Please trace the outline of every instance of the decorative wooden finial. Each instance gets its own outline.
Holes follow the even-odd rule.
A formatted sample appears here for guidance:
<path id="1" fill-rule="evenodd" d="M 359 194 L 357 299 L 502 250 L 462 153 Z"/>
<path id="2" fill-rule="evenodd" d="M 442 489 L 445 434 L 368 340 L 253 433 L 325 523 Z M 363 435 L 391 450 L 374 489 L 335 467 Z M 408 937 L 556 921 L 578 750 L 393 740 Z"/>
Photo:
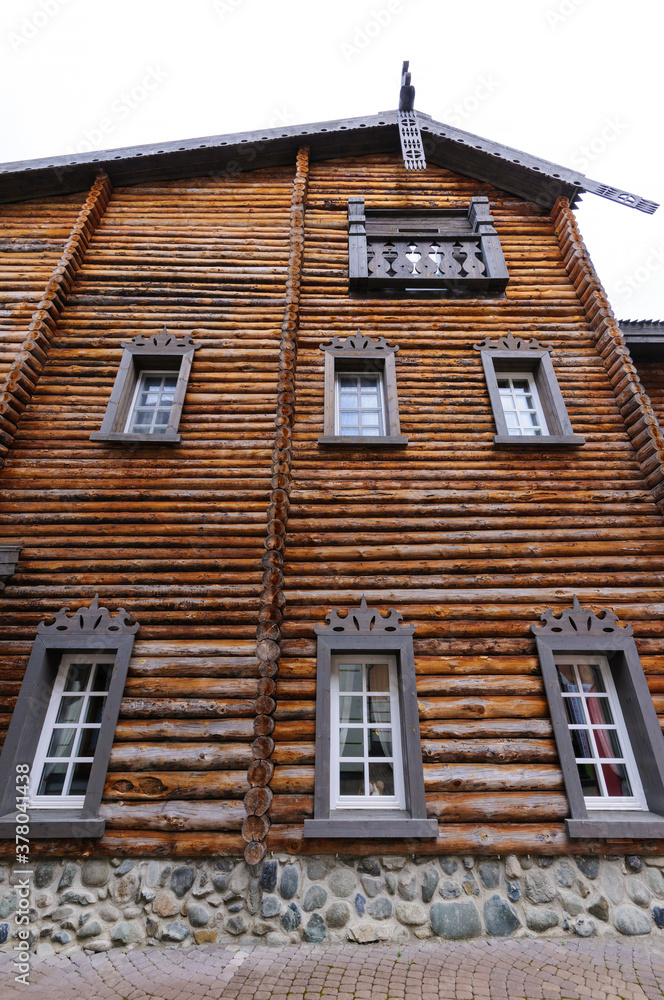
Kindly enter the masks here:
<path id="1" fill-rule="evenodd" d="M 409 61 L 404 61 L 402 67 L 401 84 L 399 106 L 399 111 L 412 111 L 414 108 L 415 88 L 411 84 L 411 74 L 408 70 L 409 65 Z"/>
<path id="2" fill-rule="evenodd" d="M 415 89 L 411 82 L 411 75 L 408 71 L 409 62 L 404 60 L 402 68 L 401 86 L 398 111 L 397 112 L 401 144 L 404 163 L 406 169 L 426 169 L 426 163 L 424 149 L 417 114 L 414 108 Z"/>

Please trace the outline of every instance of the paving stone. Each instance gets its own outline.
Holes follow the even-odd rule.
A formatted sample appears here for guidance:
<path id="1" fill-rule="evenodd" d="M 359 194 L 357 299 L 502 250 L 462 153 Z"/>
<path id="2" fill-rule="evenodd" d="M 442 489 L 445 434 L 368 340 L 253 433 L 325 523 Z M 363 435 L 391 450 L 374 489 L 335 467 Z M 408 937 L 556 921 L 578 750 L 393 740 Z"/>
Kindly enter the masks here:
<path id="1" fill-rule="evenodd" d="M 302 905 L 304 911 L 309 912 L 321 908 L 327 901 L 328 896 L 326 891 L 321 885 L 312 885 L 307 890 Z"/>
<path id="2" fill-rule="evenodd" d="M 614 915 L 614 922 L 615 926 L 621 933 L 629 936 L 633 936 L 650 933 L 651 929 L 651 924 L 646 914 L 632 906 L 626 904 L 618 908 Z"/>
<path id="3" fill-rule="evenodd" d="M 451 902 L 447 903 L 435 902 L 430 909 L 431 927 L 435 934 L 450 940 L 463 940 L 480 936 L 482 932 L 480 917 L 475 904 L 471 902 Z"/>
<path id="4" fill-rule="evenodd" d="M 521 922 L 514 908 L 509 902 L 495 894 L 484 902 L 484 920 L 487 933 L 493 936 L 502 937 L 511 935 L 521 926 Z"/>

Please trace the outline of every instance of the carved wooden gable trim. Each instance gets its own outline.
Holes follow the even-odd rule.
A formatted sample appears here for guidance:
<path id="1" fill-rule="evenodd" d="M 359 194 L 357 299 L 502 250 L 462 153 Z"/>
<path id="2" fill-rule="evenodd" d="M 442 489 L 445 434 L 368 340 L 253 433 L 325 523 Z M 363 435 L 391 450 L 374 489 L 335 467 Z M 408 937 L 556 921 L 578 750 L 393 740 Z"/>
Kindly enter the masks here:
<path id="1" fill-rule="evenodd" d="M 141 333 L 130 340 L 121 342 L 121 347 L 135 354 L 155 355 L 172 354 L 183 355 L 196 350 L 202 345 L 192 339 L 191 334 L 186 333 L 179 337 L 168 332 L 165 325 L 160 333 L 146 336 Z"/>
<path id="2" fill-rule="evenodd" d="M 592 609 L 581 607 L 578 597 L 574 595 L 572 609 L 563 609 L 558 617 L 552 609 L 547 609 L 541 616 L 543 624 L 532 624 L 531 629 L 534 634 L 540 636 L 550 635 L 561 638 L 595 636 L 607 637 L 616 634 L 627 637 L 633 635 L 633 627 L 629 624 L 620 624 L 616 615 L 611 610 L 605 610 L 600 618 Z"/>
<path id="3" fill-rule="evenodd" d="M 401 624 L 403 616 L 395 609 L 390 609 L 389 614 L 384 617 L 378 608 L 369 608 L 363 595 L 359 608 L 350 609 L 342 618 L 337 610 L 331 611 L 326 617 L 326 624 L 313 626 L 317 635 L 339 635 L 380 636 L 397 634 L 402 635 L 412 635 L 415 629 L 414 624 L 406 625 Z"/>
<path id="4" fill-rule="evenodd" d="M 373 338 L 362 335 L 359 329 L 356 335 L 352 335 L 344 339 L 334 336 L 329 344 L 320 343 L 320 349 L 329 352 L 335 357 L 374 357 L 392 355 L 399 351 L 398 345 L 390 345 L 383 337 Z"/>
<path id="5" fill-rule="evenodd" d="M 117 613 L 113 614 L 105 607 L 100 608 L 96 594 L 90 606 L 84 606 L 68 615 L 69 607 L 63 607 L 58 612 L 53 614 L 51 622 L 43 621 L 37 627 L 37 633 L 51 635 L 56 634 L 108 636 L 133 635 L 139 630 L 139 623 L 133 622 L 129 613 L 123 608 L 118 609 Z"/>

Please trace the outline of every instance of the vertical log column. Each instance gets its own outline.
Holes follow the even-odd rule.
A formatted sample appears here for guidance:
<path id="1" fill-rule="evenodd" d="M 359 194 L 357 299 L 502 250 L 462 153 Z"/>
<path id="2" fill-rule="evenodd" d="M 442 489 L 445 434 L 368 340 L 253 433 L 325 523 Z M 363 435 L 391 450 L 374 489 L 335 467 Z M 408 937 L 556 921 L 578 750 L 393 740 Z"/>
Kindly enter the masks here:
<path id="1" fill-rule="evenodd" d="M 0 391 L 0 467 L 4 464 L 13 442 L 21 415 L 29 403 L 46 362 L 49 348 L 70 291 L 92 236 L 107 206 L 111 191 L 111 184 L 107 175 L 102 171 L 96 179 L 72 229 L 64 249 L 32 317 L 27 336 L 7 374 L 6 380 Z"/>
<path id="2" fill-rule="evenodd" d="M 275 421 L 276 429 L 271 468 L 272 474 L 265 548 L 262 564 L 264 568 L 257 635 L 257 653 L 260 675 L 254 730 L 257 737 L 252 746 L 254 760 L 248 770 L 249 789 L 244 800 L 247 817 L 243 824 L 242 835 L 247 845 L 244 854 L 248 864 L 257 864 L 265 855 L 265 841 L 270 825 L 268 813 L 272 795 L 269 785 L 275 767 L 270 758 L 275 745 L 273 740 L 276 682 L 278 668 L 280 629 L 284 600 L 283 554 L 289 505 L 292 434 L 295 396 L 294 392 L 302 265 L 304 246 L 304 218 L 309 169 L 309 147 L 301 147 L 298 153 L 290 217 L 290 245 L 284 318 L 282 322 L 278 368 L 277 405 Z"/>
<path id="3" fill-rule="evenodd" d="M 623 336 L 587 251 L 567 199 L 559 198 L 552 211 L 552 220 L 567 269 L 583 307 L 615 394 L 616 402 L 635 450 L 642 471 L 659 509 L 664 515 L 664 438 L 650 401 L 640 381 Z"/>

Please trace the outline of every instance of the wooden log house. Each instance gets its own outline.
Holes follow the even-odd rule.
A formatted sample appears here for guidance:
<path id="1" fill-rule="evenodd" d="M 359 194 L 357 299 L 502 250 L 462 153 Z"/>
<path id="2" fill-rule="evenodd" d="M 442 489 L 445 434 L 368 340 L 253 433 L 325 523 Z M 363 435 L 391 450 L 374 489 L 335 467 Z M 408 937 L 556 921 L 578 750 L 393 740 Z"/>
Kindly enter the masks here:
<path id="1" fill-rule="evenodd" d="M 644 373 L 642 384 L 579 233 L 573 210 L 584 191 L 652 212 L 653 203 L 416 113 L 406 79 L 398 111 L 361 118 L 7 165 L 0 169 L 2 283 L 0 424 L 2 568 L 0 663 L 3 703 L 1 857 L 15 858 L 15 795 L 29 795 L 31 858 L 242 859 L 253 869 L 273 857 L 664 856 L 664 531 L 664 442 Z"/>

